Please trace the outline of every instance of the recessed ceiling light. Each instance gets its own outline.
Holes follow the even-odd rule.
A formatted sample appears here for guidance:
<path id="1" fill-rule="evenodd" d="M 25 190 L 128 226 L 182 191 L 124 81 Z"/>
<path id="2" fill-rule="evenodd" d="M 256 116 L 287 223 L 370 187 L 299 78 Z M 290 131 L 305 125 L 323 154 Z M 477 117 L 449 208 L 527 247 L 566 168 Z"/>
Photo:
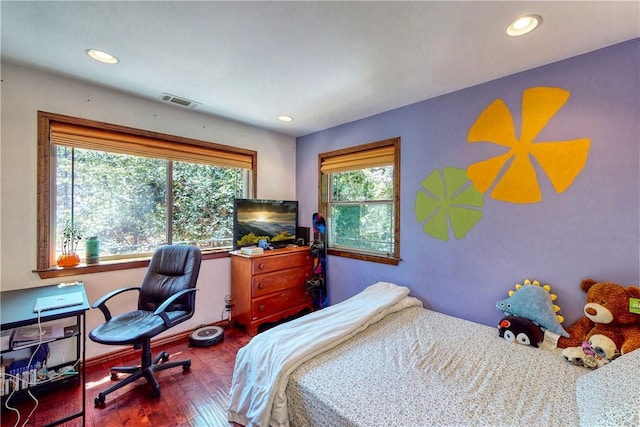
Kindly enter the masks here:
<path id="1" fill-rule="evenodd" d="M 542 23 L 542 18 L 538 15 L 527 15 L 517 19 L 512 23 L 508 26 L 506 31 L 509 36 L 520 36 L 528 33 L 532 31 L 538 27 Z"/>
<path id="2" fill-rule="evenodd" d="M 115 64 L 119 62 L 118 58 L 110 54 L 110 53 L 95 49 L 87 49 L 85 52 L 92 58 L 98 61 L 109 64 Z"/>
<path id="3" fill-rule="evenodd" d="M 289 122 L 293 121 L 293 118 L 289 116 L 285 115 L 282 115 L 278 117 L 278 120 L 285 122 Z"/>

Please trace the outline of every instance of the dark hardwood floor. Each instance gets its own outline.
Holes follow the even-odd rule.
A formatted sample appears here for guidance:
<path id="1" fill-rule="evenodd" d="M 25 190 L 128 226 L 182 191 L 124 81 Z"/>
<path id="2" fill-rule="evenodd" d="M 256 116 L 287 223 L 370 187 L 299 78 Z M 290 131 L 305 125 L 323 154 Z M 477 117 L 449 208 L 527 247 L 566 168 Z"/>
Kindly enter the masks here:
<path id="1" fill-rule="evenodd" d="M 161 350 L 166 350 L 174 361 L 187 358 L 192 360 L 191 370 L 184 372 L 180 367 L 156 373 L 161 389 L 161 396 L 155 400 L 149 397 L 150 389 L 145 380 L 139 380 L 107 396 L 105 408 L 94 408 L 94 400 L 99 391 L 107 387 L 110 381 L 109 366 L 138 364 L 139 359 L 115 360 L 106 365 L 87 368 L 86 411 L 86 426 L 96 427 L 121 426 L 213 426 L 232 426 L 227 420 L 226 411 L 236 354 L 239 348 L 247 344 L 250 339 L 242 330 L 227 328 L 222 342 L 209 347 L 190 347 L 187 338 L 169 345 L 153 347 L 154 354 Z M 52 392 L 38 396 L 38 407 L 30 419 L 25 419 L 35 405 L 31 399 L 20 402 L 9 401 L 9 406 L 15 406 L 20 412 L 19 422 L 16 413 L 5 408 L 3 399 L 1 426 L 42 426 L 80 409 L 81 388 L 77 385 L 69 385 Z M 66 426 L 83 426 L 79 418 L 64 424 Z"/>

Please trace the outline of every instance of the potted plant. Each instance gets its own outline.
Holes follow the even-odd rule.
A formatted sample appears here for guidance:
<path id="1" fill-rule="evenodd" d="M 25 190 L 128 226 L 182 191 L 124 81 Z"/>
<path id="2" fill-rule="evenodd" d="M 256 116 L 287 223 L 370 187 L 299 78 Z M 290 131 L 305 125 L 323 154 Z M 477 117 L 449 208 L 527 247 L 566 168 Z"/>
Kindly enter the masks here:
<path id="1" fill-rule="evenodd" d="M 62 237 L 62 254 L 57 259 L 57 265 L 61 267 L 72 267 L 76 266 L 80 263 L 80 259 L 76 252 L 77 247 L 79 242 L 82 238 L 80 231 L 76 226 L 68 223 L 63 230 Z"/>

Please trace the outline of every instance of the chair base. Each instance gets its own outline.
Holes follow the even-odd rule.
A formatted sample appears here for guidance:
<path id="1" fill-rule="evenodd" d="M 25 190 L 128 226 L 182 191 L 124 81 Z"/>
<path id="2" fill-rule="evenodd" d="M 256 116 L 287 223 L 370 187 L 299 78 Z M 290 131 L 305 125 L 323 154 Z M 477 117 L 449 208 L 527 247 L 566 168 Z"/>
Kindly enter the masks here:
<path id="1" fill-rule="evenodd" d="M 158 354 L 151 360 L 150 342 L 144 342 L 142 345 L 142 365 L 138 366 L 123 366 L 110 368 L 112 382 L 119 379 L 118 373 L 129 374 L 127 377 L 98 394 L 94 401 L 95 407 L 104 407 L 107 395 L 141 378 L 145 378 L 152 388 L 151 398 L 156 398 L 160 396 L 160 387 L 158 382 L 153 373 L 159 371 L 182 366 L 184 372 L 190 369 L 191 363 L 191 359 L 168 362 L 169 358 L 169 354 L 163 351 Z"/>

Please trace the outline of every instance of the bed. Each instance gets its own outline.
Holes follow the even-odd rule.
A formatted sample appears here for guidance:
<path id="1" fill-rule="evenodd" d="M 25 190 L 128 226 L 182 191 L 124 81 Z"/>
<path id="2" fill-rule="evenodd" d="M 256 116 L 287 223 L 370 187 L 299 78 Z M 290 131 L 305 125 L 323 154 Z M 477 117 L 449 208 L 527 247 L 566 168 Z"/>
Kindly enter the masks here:
<path id="1" fill-rule="evenodd" d="M 498 337 L 497 329 L 424 309 L 421 302 L 410 296 L 408 288 L 383 282 L 371 286 L 351 299 L 279 326 L 256 337 L 238 353 L 231 392 L 229 420 L 248 426 L 517 426 L 640 425 L 640 389 L 637 385 L 640 351 L 634 351 L 595 371 L 564 362 L 558 349 L 547 350 L 510 343 Z"/>

